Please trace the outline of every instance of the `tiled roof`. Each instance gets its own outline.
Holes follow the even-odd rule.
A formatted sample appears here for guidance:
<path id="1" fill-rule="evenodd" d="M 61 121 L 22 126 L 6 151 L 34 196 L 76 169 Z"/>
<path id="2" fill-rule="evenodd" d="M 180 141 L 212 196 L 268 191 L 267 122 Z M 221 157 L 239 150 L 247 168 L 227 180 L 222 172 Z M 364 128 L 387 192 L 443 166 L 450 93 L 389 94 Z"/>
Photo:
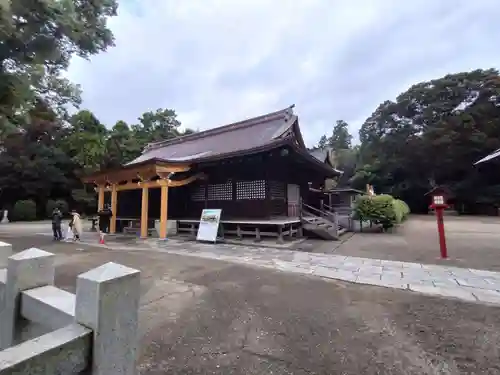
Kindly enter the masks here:
<path id="1" fill-rule="evenodd" d="M 343 172 L 339 170 L 336 169 L 335 156 L 335 152 L 332 148 L 328 147 L 326 148 L 321 148 L 310 150 L 309 149 L 309 154 L 315 158 L 316 159 L 330 166 L 341 175 Z"/>
<path id="2" fill-rule="evenodd" d="M 142 155 L 132 161 L 129 165 L 152 159 L 163 160 L 169 162 L 190 162 L 213 159 L 259 149 L 283 142 L 284 138 L 297 120 L 297 116 L 293 115 L 293 105 L 283 110 L 220 127 L 165 141 L 149 144 L 145 149 Z"/>

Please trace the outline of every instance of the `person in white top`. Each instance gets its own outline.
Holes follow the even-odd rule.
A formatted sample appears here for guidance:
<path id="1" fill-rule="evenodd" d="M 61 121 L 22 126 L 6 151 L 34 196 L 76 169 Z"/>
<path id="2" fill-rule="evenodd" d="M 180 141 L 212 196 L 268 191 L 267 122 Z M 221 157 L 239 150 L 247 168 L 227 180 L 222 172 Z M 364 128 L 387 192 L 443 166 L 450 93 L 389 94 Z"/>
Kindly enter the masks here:
<path id="1" fill-rule="evenodd" d="M 82 224 L 80 216 L 76 210 L 72 210 L 71 215 L 72 215 L 72 219 L 70 224 L 73 231 L 73 240 L 75 241 L 80 240 L 80 239 L 82 232 Z"/>

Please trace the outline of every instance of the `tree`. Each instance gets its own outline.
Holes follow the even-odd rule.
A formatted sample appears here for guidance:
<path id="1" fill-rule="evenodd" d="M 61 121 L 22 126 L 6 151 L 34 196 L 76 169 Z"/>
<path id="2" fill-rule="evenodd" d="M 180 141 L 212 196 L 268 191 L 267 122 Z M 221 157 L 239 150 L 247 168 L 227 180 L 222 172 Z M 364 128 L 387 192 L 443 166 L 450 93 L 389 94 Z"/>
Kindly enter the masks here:
<path id="1" fill-rule="evenodd" d="M 133 126 L 133 129 L 140 140 L 145 144 L 149 142 L 159 141 L 174 138 L 180 135 L 180 133 L 178 129 L 181 124 L 177 117 L 177 115 L 175 111 L 171 109 L 158 109 L 154 112 L 150 111 L 143 113 L 139 119 L 140 125 Z"/>
<path id="2" fill-rule="evenodd" d="M 0 128 L 14 125 L 26 118 L 28 112 L 40 98 L 56 112 L 65 114 L 66 104 L 79 104 L 79 87 L 72 84 L 60 74 L 68 68 L 71 57 L 75 55 L 85 58 L 105 50 L 113 44 L 113 35 L 106 25 L 108 17 L 116 15 L 117 5 L 115 0 L 44 1 L 38 0 L 0 1 Z"/>
<path id="3" fill-rule="evenodd" d="M 123 164 L 131 161 L 135 158 L 139 156 L 144 145 L 138 142 L 137 138 L 134 136 L 127 123 L 123 121 L 118 121 L 114 126 L 109 134 L 109 136 L 106 141 L 106 152 L 104 164 L 104 168 L 116 168 Z"/>
<path id="4" fill-rule="evenodd" d="M 416 84 L 397 97 L 395 102 L 385 100 L 364 123 L 360 130 L 360 157 L 363 167 L 359 169 L 353 181 L 360 184 L 369 178 L 378 182 L 377 190 L 389 193 L 408 201 L 413 211 L 426 210 L 425 192 L 435 185 L 446 185 L 456 194 L 458 201 L 472 203 L 479 200 L 492 202 L 497 199 L 487 187 L 500 184 L 498 177 L 488 177 L 472 166 L 473 162 L 493 150 L 500 147 L 500 78 L 496 70 L 490 69 L 448 75 L 442 78 Z"/>
<path id="5" fill-rule="evenodd" d="M 88 110 L 82 110 L 73 115 L 69 122 L 69 126 L 66 130 L 66 135 L 64 139 L 61 143 L 62 150 L 69 156 L 78 170 L 82 173 L 88 173 L 100 169 L 106 154 L 106 140 L 108 131 L 104 125 Z"/>
<path id="6" fill-rule="evenodd" d="M 40 99 L 27 114 L 27 120 L 25 124 L 20 124 L 18 129 L 5 138 L 3 144 L 3 151 L 0 155 L 0 186 L 2 190 L 2 202 L 14 202 L 20 199 L 34 199 L 42 212 L 45 205 L 45 200 L 52 195 L 53 190 L 69 184 L 68 176 L 66 172 L 70 166 L 70 160 L 58 147 L 59 134 L 62 127 L 55 113 Z"/>
<path id="7" fill-rule="evenodd" d="M 328 140 L 328 145 L 335 150 L 346 149 L 351 149 L 352 137 L 348 129 L 348 124 L 342 120 L 338 120 L 335 125 L 331 136 Z"/>
<path id="8" fill-rule="evenodd" d="M 326 135 L 322 135 L 320 139 L 317 146 L 315 148 L 323 149 L 327 147 L 328 145 L 328 137 L 327 139 Z"/>

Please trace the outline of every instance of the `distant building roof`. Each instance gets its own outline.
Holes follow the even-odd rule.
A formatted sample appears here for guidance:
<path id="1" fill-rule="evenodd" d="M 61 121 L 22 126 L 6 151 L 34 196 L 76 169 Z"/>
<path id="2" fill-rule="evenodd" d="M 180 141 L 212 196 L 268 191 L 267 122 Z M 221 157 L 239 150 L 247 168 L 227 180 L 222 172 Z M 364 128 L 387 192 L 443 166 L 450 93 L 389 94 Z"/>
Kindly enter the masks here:
<path id="1" fill-rule="evenodd" d="M 439 185 L 434 187 L 433 188 L 424 194 L 424 196 L 428 196 L 434 194 L 432 193 L 436 193 L 440 194 L 443 193 L 447 195 L 449 197 L 453 197 L 454 195 L 452 191 L 448 186 L 443 185 Z"/>
<path id="2" fill-rule="evenodd" d="M 500 149 L 497 149 L 497 150 L 483 158 L 474 163 L 474 165 L 475 165 L 488 161 L 497 157 L 500 156 Z"/>
<path id="3" fill-rule="evenodd" d="M 335 156 L 335 152 L 333 148 L 327 147 L 325 148 L 321 148 L 310 150 L 309 151 L 310 155 L 314 157 L 316 159 L 322 162 L 327 164 L 335 170 L 340 174 L 344 173 L 343 172 L 339 170 L 336 169 Z"/>

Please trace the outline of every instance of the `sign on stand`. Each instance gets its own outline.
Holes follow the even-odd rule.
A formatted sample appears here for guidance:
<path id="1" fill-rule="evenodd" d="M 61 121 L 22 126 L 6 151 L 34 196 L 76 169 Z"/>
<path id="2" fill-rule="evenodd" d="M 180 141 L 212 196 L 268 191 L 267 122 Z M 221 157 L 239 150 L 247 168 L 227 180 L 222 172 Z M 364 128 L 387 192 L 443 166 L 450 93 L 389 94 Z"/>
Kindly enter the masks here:
<path id="1" fill-rule="evenodd" d="M 201 215 L 200 222 L 197 235 L 197 241 L 203 241 L 216 242 L 221 214 L 222 209 L 204 209 Z"/>

